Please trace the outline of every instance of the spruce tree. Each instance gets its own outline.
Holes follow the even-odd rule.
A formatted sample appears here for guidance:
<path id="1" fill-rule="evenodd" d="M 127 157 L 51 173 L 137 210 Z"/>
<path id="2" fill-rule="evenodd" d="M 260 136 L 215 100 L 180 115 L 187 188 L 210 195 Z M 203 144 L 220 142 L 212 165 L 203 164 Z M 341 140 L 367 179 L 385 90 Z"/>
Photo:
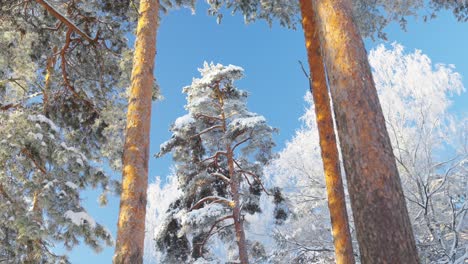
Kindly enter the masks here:
<path id="1" fill-rule="evenodd" d="M 248 241 L 245 236 L 245 214 L 254 214 L 261 211 L 259 200 L 262 192 L 270 193 L 264 187 L 262 180 L 263 167 L 272 159 L 272 134 L 276 130 L 268 126 L 264 117 L 248 111 L 246 104 L 247 93 L 234 87 L 234 81 L 243 77 L 243 69 L 234 65 L 225 66 L 205 63 L 203 68 L 199 70 L 202 77 L 194 79 L 191 85 L 184 88 L 183 92 L 187 94 L 186 115 L 177 119 L 171 127 L 173 137 L 163 144 L 157 157 L 172 152 L 175 165 L 175 171 L 179 181 L 179 187 L 183 193 L 168 211 L 166 220 L 157 234 L 157 244 L 165 253 L 167 263 L 179 261 L 215 260 L 215 253 L 210 251 L 210 241 L 217 241 L 225 245 L 232 261 L 248 262 L 249 257 L 254 261 L 252 255 L 260 246 L 252 241 Z"/>

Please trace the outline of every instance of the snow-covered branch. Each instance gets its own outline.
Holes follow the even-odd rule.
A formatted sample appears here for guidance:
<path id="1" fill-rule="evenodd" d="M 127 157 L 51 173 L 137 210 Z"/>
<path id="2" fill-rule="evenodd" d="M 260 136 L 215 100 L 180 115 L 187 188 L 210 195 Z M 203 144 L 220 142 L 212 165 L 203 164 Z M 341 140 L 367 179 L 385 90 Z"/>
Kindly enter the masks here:
<path id="1" fill-rule="evenodd" d="M 233 207 L 233 201 L 225 198 L 224 197 L 214 196 L 207 196 L 198 201 L 198 202 L 189 209 L 189 211 L 192 211 L 201 207 L 205 202 L 209 202 L 210 201 L 213 203 L 219 203 L 224 204 L 231 208 Z"/>
<path id="2" fill-rule="evenodd" d="M 66 25 L 67 25 L 67 27 L 81 36 L 89 42 L 92 43 L 96 41 L 98 37 L 97 34 L 95 38 L 93 38 L 88 35 L 84 32 L 75 24 L 59 11 L 52 6 L 48 1 L 44 0 L 36 0 L 36 2 L 42 6 L 52 15 L 57 19 Z"/>
<path id="3" fill-rule="evenodd" d="M 231 182 L 230 179 L 223 174 L 218 172 L 214 172 L 216 173 L 211 173 L 210 175 L 217 177 L 221 179 L 225 182 L 229 184 Z"/>
<path id="4" fill-rule="evenodd" d="M 190 137 L 192 139 L 200 136 L 206 133 L 216 129 L 223 129 L 223 126 L 221 125 L 216 125 L 212 126 L 203 130 L 200 132 Z"/>

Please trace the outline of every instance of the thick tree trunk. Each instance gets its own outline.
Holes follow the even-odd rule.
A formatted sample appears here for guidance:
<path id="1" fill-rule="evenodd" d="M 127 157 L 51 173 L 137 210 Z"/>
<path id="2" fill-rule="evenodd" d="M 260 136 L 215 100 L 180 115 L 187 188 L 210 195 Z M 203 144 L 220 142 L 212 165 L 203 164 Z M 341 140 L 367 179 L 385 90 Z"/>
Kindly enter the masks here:
<path id="1" fill-rule="evenodd" d="M 135 51 L 133 65 L 131 90 L 129 100 L 127 119 L 126 136 L 123 157 L 123 165 L 122 188 L 116 247 L 114 259 L 114 264 L 138 264 L 143 262 L 143 256 L 145 229 L 145 219 L 147 196 L 148 161 L 149 155 L 151 106 L 152 102 L 152 89 L 154 81 L 153 70 L 156 51 L 156 34 L 158 23 L 159 0 L 140 0 L 139 15 L 136 37 Z"/>
<path id="2" fill-rule="evenodd" d="M 340 164 L 339 157 L 334 129 L 333 119 L 326 80 L 324 66 L 317 34 L 317 28 L 313 10 L 311 0 L 300 0 L 300 4 L 302 17 L 302 24 L 304 32 L 311 79 L 311 91 L 314 100 L 316 119 L 319 135 L 322 159 L 327 189 L 328 203 L 330 214 L 336 259 L 336 264 L 354 263 L 354 259 L 352 243 L 346 206 L 345 195 L 340 170 Z"/>
<path id="3" fill-rule="evenodd" d="M 378 98 L 364 46 L 360 35 L 353 21 L 351 0 L 317 0 L 312 3 L 315 10 L 321 45 L 327 70 L 343 157 L 361 256 L 362 263 L 418 263 L 417 251 L 398 173 L 383 115 Z"/>

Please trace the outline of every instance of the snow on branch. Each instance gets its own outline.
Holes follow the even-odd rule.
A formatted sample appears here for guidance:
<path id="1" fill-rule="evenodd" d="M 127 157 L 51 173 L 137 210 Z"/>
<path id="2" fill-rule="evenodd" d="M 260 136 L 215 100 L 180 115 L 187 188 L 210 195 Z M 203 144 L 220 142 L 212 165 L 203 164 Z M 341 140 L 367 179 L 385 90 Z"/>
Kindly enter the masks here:
<path id="1" fill-rule="evenodd" d="M 227 183 L 229 184 L 231 182 L 229 178 L 223 174 L 218 172 L 214 172 L 216 173 L 211 173 L 210 175 L 217 177 L 221 179 Z"/>
<path id="2" fill-rule="evenodd" d="M 190 137 L 192 139 L 202 135 L 213 130 L 218 129 L 223 129 L 223 126 L 221 125 L 216 125 L 212 126 L 203 130 L 200 132 Z"/>
<path id="3" fill-rule="evenodd" d="M 95 228 L 96 227 L 96 223 L 95 221 L 90 215 L 83 211 L 79 212 L 74 212 L 70 210 L 69 210 L 64 213 L 65 218 L 66 218 L 70 219 L 72 223 L 78 226 L 80 226 L 84 224 L 88 224 L 91 228 Z"/>
<path id="4" fill-rule="evenodd" d="M 96 35 L 95 39 L 91 37 L 84 32 L 75 24 L 71 21 L 64 15 L 62 14 L 56 9 L 46 0 L 36 0 L 36 2 L 42 6 L 51 14 L 56 18 L 66 25 L 67 25 L 67 27 L 71 29 L 88 41 L 91 43 L 95 42 L 97 40 L 98 36 Z"/>
<path id="5" fill-rule="evenodd" d="M 233 201 L 222 197 L 216 196 L 207 196 L 200 200 L 188 210 L 191 211 L 200 208 L 204 203 L 208 201 L 212 201 L 212 203 L 221 203 L 227 205 L 227 206 L 232 208 L 234 206 L 234 202 Z"/>

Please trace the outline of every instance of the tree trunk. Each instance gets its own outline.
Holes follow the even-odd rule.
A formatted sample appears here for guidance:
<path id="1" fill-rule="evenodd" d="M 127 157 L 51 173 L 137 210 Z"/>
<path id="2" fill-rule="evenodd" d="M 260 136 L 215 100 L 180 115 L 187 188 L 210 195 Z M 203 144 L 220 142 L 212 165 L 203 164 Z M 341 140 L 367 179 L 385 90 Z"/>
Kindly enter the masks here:
<path id="1" fill-rule="evenodd" d="M 156 34 L 158 23 L 159 0 L 141 0 L 140 4 L 134 57 L 127 120 L 126 135 L 123 158 L 122 190 L 119 215 L 117 239 L 114 260 L 114 264 L 139 264 L 143 262 L 143 255 L 145 231 L 145 217 L 147 197 L 147 187 L 150 132 L 150 124 L 152 97 L 152 89 L 154 81 L 153 71 L 156 51 Z"/>
<path id="2" fill-rule="evenodd" d="M 240 195 L 239 191 L 240 183 L 239 175 L 236 175 L 234 171 L 234 165 L 233 154 L 232 150 L 229 145 L 227 149 L 229 172 L 231 180 L 230 186 L 231 185 L 232 198 L 234 202 L 233 213 L 234 224 L 236 235 L 236 240 L 238 245 L 240 264 L 248 264 L 248 254 L 246 246 L 245 234 L 243 226 L 243 221 L 240 208 Z"/>
<path id="3" fill-rule="evenodd" d="M 57 52 L 57 48 L 56 45 L 53 49 L 53 55 L 48 58 L 46 64 L 46 71 L 44 88 L 43 95 L 43 108 L 44 114 L 48 119 L 49 117 L 49 113 L 48 108 L 49 110 L 49 104 L 50 88 L 52 76 L 54 73 L 54 69 L 56 61 L 56 57 L 55 53 Z"/>
<path id="4" fill-rule="evenodd" d="M 313 2 L 319 33 L 320 43 L 322 48 L 329 81 L 343 157 L 361 256 L 362 263 L 419 263 L 413 234 L 393 153 L 384 118 L 375 87 L 363 42 L 353 21 L 351 0 L 318 0 Z"/>
<path id="5" fill-rule="evenodd" d="M 238 245 L 239 255 L 239 259 L 241 264 L 248 264 L 248 254 L 246 244 L 245 234 L 243 224 L 243 219 L 241 214 L 240 201 L 240 182 L 239 175 L 236 175 L 234 167 L 234 154 L 232 149 L 230 143 L 226 143 L 226 150 L 228 166 L 230 181 L 230 187 L 232 195 L 232 199 L 234 203 L 233 208 L 233 213 L 234 227 L 236 235 L 236 241 Z M 226 117 L 224 110 L 224 101 L 222 92 L 221 92 L 218 84 L 217 88 L 218 99 L 220 104 L 222 124 L 224 134 L 227 130 Z"/>
<path id="6" fill-rule="evenodd" d="M 302 24 L 305 36 L 311 80 L 311 91 L 314 101 L 317 125 L 319 134 L 321 153 L 327 189 L 328 203 L 330 214 L 336 259 L 336 264 L 354 263 L 354 259 L 352 243 L 346 206 L 345 195 L 340 170 L 340 164 L 334 129 L 333 119 L 325 74 L 325 71 L 317 33 L 317 24 L 316 26 L 311 0 L 300 0 L 300 4 L 302 17 Z"/>

